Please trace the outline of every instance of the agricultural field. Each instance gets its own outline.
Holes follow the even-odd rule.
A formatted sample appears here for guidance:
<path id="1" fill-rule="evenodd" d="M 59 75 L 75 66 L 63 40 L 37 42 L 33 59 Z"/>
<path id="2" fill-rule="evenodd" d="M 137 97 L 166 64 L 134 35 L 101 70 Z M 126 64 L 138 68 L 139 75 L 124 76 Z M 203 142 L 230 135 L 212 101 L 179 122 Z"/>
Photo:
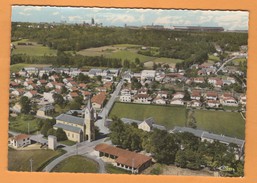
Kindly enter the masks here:
<path id="1" fill-rule="evenodd" d="M 10 71 L 13 72 L 17 72 L 21 70 L 22 68 L 27 67 L 48 67 L 52 65 L 46 64 L 31 64 L 21 63 L 17 63 L 19 64 L 14 64 L 10 66 Z"/>
<path id="2" fill-rule="evenodd" d="M 149 117 L 153 117 L 157 124 L 163 125 L 164 126 L 169 129 L 173 129 L 175 125 L 176 126 L 183 126 L 185 125 L 186 117 L 186 111 L 185 107 L 181 106 L 168 106 L 152 105 L 134 104 L 130 104 L 120 103 L 116 102 L 112 109 L 110 113 L 110 117 L 115 116 L 119 117 L 120 118 L 129 118 L 139 120 L 143 120 Z"/>
<path id="3" fill-rule="evenodd" d="M 39 130 L 40 130 L 40 128 L 39 119 L 36 118 L 32 116 L 25 115 L 21 115 L 16 117 L 11 117 L 10 120 L 9 126 L 9 130 L 22 133 L 28 133 L 28 130 L 31 133 L 33 133 Z"/>
<path id="4" fill-rule="evenodd" d="M 195 110 L 195 111 L 194 115 L 197 122 L 197 128 L 212 132 L 214 133 L 221 134 L 232 137 L 243 139 L 245 138 L 245 122 L 240 113 L 233 112 L 213 111 Z"/>
<path id="5" fill-rule="evenodd" d="M 36 42 L 32 42 L 26 39 L 24 39 L 11 43 L 15 46 L 15 50 L 14 48 L 11 53 L 12 55 L 17 54 L 25 54 L 31 56 L 38 56 L 51 55 L 55 56 L 57 53 L 57 51 L 49 48 L 49 47 L 41 45 L 42 44 L 37 44 Z M 18 45 L 18 43 L 31 43 L 31 45 Z"/>
<path id="6" fill-rule="evenodd" d="M 9 148 L 8 153 L 8 170 L 13 171 L 30 171 L 30 159 L 34 160 L 33 161 L 33 170 L 31 171 L 40 171 L 47 162 L 61 155 L 63 152 L 58 150 L 56 151 L 40 149 L 42 150 L 16 150 Z"/>
<path id="7" fill-rule="evenodd" d="M 95 162 L 94 161 L 82 156 L 76 155 L 77 156 L 72 156 L 62 161 L 62 162 L 55 166 L 52 172 L 64 172 L 89 173 L 97 173 L 98 171 L 98 164 Z"/>

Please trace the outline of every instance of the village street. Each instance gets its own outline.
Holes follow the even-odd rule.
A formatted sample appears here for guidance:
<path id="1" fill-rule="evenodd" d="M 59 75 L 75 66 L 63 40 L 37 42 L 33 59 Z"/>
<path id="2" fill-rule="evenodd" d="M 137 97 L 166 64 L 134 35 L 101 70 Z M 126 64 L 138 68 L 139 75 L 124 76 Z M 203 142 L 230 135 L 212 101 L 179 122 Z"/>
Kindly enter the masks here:
<path id="1" fill-rule="evenodd" d="M 216 74 L 221 70 L 222 70 L 225 65 L 229 62 L 235 59 L 241 58 L 245 58 L 245 56 L 235 56 L 225 61 L 220 67 L 220 69 L 219 67 L 215 73 Z"/>

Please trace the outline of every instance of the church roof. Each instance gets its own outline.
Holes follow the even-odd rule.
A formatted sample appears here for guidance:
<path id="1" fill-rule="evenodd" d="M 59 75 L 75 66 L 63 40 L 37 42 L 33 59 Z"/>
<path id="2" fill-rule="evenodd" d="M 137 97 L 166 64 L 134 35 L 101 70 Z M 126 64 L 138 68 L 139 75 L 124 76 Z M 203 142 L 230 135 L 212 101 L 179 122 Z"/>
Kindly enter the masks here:
<path id="1" fill-rule="evenodd" d="M 56 120 L 58 120 L 70 123 L 79 125 L 83 126 L 84 122 L 84 119 L 79 117 L 77 117 L 70 115 L 64 114 L 62 114 L 58 116 L 57 115 Z"/>
<path id="2" fill-rule="evenodd" d="M 66 131 L 75 132 L 76 133 L 80 133 L 81 129 L 81 128 L 76 127 L 64 124 L 58 123 L 53 126 L 56 128 L 60 128 Z"/>

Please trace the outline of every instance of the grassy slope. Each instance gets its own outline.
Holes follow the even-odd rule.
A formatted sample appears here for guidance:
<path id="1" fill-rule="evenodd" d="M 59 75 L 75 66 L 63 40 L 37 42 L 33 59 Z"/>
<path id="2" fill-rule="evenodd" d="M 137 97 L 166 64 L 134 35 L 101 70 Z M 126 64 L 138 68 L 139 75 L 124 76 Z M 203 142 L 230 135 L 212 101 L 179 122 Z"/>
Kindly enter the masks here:
<path id="1" fill-rule="evenodd" d="M 28 46 L 23 46 L 17 45 L 15 50 L 14 48 L 13 52 L 12 50 L 12 55 L 15 54 L 25 54 L 31 56 L 38 56 L 51 55 L 55 56 L 57 53 L 57 51 L 49 48 L 49 47 L 44 46 L 40 45 Z"/>
<path id="2" fill-rule="evenodd" d="M 160 57 L 162 58 L 157 58 L 153 60 L 153 62 L 160 63 L 168 63 L 169 64 L 174 63 L 174 64 L 182 62 L 184 60 L 179 59 L 169 58 Z"/>
<path id="3" fill-rule="evenodd" d="M 52 172 L 68 172 L 85 173 L 97 173 L 98 171 L 98 164 L 95 162 L 82 156 L 73 156 L 64 160 L 53 169 Z"/>
<path id="4" fill-rule="evenodd" d="M 245 133 L 245 122 L 239 113 L 234 113 L 218 111 L 206 111 L 196 110 L 194 115 L 196 119 L 198 128 L 213 132 L 214 133 L 226 135 L 232 137 L 236 137 L 242 139 L 244 139 Z"/>
<path id="5" fill-rule="evenodd" d="M 134 104 L 116 103 L 113 108 L 110 114 L 110 116 L 115 115 L 121 118 L 123 117 L 128 118 L 140 120 L 144 120 L 145 118 L 152 117 L 154 118 L 157 124 L 163 125 L 167 127 L 168 129 L 172 129 L 175 126 L 184 126 L 186 120 L 185 113 L 185 107 L 175 106 L 166 106 L 148 105 Z"/>
<path id="6" fill-rule="evenodd" d="M 12 150 L 12 149 L 8 151 L 8 170 L 13 171 L 30 171 L 30 161 L 29 161 L 32 157 L 33 161 L 33 171 L 35 171 L 45 162 L 57 156 L 62 153 L 60 151 L 44 150 Z"/>

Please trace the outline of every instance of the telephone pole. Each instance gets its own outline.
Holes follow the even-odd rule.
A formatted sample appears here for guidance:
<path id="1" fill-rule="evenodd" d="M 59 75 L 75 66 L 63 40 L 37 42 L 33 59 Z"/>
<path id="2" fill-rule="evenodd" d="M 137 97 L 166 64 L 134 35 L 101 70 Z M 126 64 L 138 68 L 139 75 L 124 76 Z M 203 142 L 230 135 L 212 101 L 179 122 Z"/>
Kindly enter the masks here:
<path id="1" fill-rule="evenodd" d="M 30 161 L 30 167 L 32 173 L 33 170 L 33 159 L 32 158 L 28 161 Z"/>

